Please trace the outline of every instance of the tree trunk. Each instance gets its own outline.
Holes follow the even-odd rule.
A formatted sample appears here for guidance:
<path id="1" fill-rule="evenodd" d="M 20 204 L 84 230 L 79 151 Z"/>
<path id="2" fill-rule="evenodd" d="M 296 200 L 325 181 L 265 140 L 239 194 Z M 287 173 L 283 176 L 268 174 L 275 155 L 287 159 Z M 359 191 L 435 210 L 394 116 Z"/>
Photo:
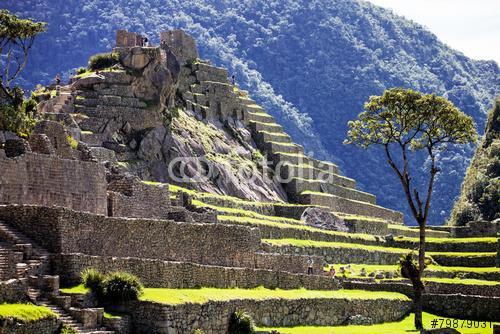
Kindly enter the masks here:
<path id="1" fill-rule="evenodd" d="M 414 285 L 414 306 L 415 310 L 414 311 L 415 315 L 414 322 L 415 328 L 418 330 L 422 330 L 423 328 L 422 313 L 423 306 L 422 305 L 422 298 L 423 286 L 421 285 Z"/>
<path id="2" fill-rule="evenodd" d="M 425 266 L 425 239 L 426 227 L 425 220 L 419 219 L 418 223 L 419 225 L 419 252 L 418 263 L 419 265 L 417 281 L 414 285 L 414 290 L 415 296 L 414 300 L 415 314 L 415 327 L 420 330 L 423 329 L 422 317 L 423 303 L 422 296 L 424 288 L 423 284 L 421 280 Z"/>

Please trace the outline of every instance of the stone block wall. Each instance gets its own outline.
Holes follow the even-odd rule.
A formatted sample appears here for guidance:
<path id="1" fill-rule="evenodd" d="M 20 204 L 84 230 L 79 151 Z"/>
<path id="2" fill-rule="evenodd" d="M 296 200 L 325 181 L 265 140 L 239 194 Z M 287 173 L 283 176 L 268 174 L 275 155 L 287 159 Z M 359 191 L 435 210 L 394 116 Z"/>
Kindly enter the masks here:
<path id="1" fill-rule="evenodd" d="M 107 214 L 106 189 L 105 168 L 99 164 L 75 160 L 59 159 L 52 156 L 29 153 L 10 159 L 0 155 L 0 204 L 22 204 L 66 207 L 78 211 L 84 211 L 99 214 Z"/>
<path id="2" fill-rule="evenodd" d="M 264 250 L 271 253 L 290 254 L 298 254 L 310 256 L 314 255 L 323 257 L 329 263 L 353 263 L 376 264 L 397 264 L 402 254 L 397 252 L 393 252 L 389 249 L 386 251 L 374 251 L 357 248 L 341 248 L 319 247 L 298 247 L 290 245 L 277 246 L 277 245 L 264 244 Z"/>
<path id="3" fill-rule="evenodd" d="M 56 208 L 49 208 L 26 206 L 0 206 L 0 219 L 4 220 L 51 252 L 58 253 L 82 253 L 91 255 L 151 258 L 209 264 L 233 266 L 238 266 L 238 259 L 252 258 L 260 246 L 260 235 L 258 229 L 217 224 L 181 223 L 163 220 L 139 219 L 113 218 Z"/>
<path id="4" fill-rule="evenodd" d="M 52 256 L 52 266 L 55 273 L 59 274 L 63 284 L 68 286 L 80 284 L 81 272 L 86 268 L 95 268 L 102 272 L 124 271 L 129 272 L 139 277 L 145 286 L 155 288 L 194 288 L 202 286 L 206 287 L 227 288 L 235 287 L 246 288 L 254 288 L 260 286 L 268 288 L 293 289 L 302 288 L 316 290 L 321 289 L 334 290 L 339 288 L 338 281 L 326 276 L 295 274 L 274 270 L 227 267 L 204 265 L 190 263 L 134 258 L 125 258 L 93 256 L 78 254 L 61 254 Z"/>
<path id="5" fill-rule="evenodd" d="M 160 43 L 162 48 L 168 49 L 174 53 L 177 59 L 181 64 L 187 62 L 185 61 L 194 60 L 198 58 L 198 52 L 195 40 L 190 36 L 181 30 L 174 30 L 170 31 L 160 32 Z"/>
<path id="6" fill-rule="evenodd" d="M 350 316 L 359 315 L 370 318 L 375 323 L 397 321 L 404 317 L 411 309 L 411 300 L 390 300 L 384 299 L 362 300 L 332 299 L 325 299 L 273 300 L 236 300 L 225 302 L 211 302 L 203 304 L 188 304 L 171 306 L 148 302 L 139 302 L 130 304 L 129 308 L 133 313 L 133 332 L 138 334 L 155 333 L 161 334 L 172 333 L 189 333 L 199 328 L 209 333 L 227 333 L 229 316 L 236 310 L 242 309 L 248 311 L 259 326 L 280 326 L 284 324 L 288 326 L 309 325 L 338 325 L 346 323 Z"/>
<path id="7" fill-rule="evenodd" d="M 50 319 L 45 319 L 32 322 L 20 323 L 12 320 L 8 320 L 2 324 L 2 327 L 0 327 L 0 332 L 3 334 L 31 334 L 35 333 L 40 334 L 55 334 L 59 333 L 60 326 L 59 322 L 55 317 Z"/>
<path id="8" fill-rule="evenodd" d="M 142 46 L 142 39 L 143 37 L 139 34 L 138 34 L 124 30 L 117 30 L 116 35 L 116 47 L 127 47 Z"/>
<path id="9" fill-rule="evenodd" d="M 451 295 L 443 294 L 428 294 L 424 296 L 424 309 L 435 314 L 448 317 L 466 319 L 489 321 L 498 321 L 500 318 L 500 297 L 488 297 L 469 295 L 455 294 Z"/>
<path id="10" fill-rule="evenodd" d="M 161 184 L 159 185 L 148 185 L 142 182 L 138 179 L 134 177 L 127 177 L 111 182 L 108 186 L 108 212 L 109 216 L 118 217 L 132 217 L 169 219 L 170 202 L 168 185 Z"/>
<path id="11" fill-rule="evenodd" d="M 28 301 L 28 279 L 25 278 L 21 279 L 13 279 L 6 281 L 0 281 L 0 303 L 7 302 L 9 303 L 24 302 Z"/>

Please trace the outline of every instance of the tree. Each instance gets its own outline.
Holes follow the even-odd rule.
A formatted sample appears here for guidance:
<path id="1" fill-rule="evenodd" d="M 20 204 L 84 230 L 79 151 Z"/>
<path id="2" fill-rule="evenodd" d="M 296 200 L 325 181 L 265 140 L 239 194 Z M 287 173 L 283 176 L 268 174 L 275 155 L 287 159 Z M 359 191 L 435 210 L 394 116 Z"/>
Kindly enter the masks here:
<path id="1" fill-rule="evenodd" d="M 0 78 L 1 88 L 4 95 L 12 100 L 16 99 L 15 92 L 12 88 L 12 84 L 19 75 L 27 63 L 29 52 L 33 45 L 36 36 L 40 33 L 44 32 L 46 28 L 46 23 L 42 22 L 35 22 L 29 19 L 22 19 L 4 9 L 0 11 L 0 41 L 1 67 Z"/>
<path id="2" fill-rule="evenodd" d="M 364 106 L 365 111 L 359 114 L 357 119 L 348 123 L 349 129 L 347 136 L 346 144 L 355 144 L 366 149 L 373 146 L 382 147 L 388 163 L 399 179 L 411 212 L 419 227 L 419 243 L 418 268 L 411 265 L 411 261 L 402 261 L 404 274 L 410 276 L 415 294 L 414 300 L 415 308 L 415 325 L 417 329 L 422 329 L 422 295 L 424 288 L 421 279 L 425 264 L 425 230 L 430 207 L 434 181 L 440 170 L 437 164 L 437 156 L 439 152 L 445 150 L 449 144 L 464 144 L 477 141 L 477 135 L 472 118 L 466 115 L 445 98 L 434 95 L 427 95 L 410 89 L 392 88 L 384 92 L 382 96 L 372 96 Z M 429 165 L 426 182 L 419 184 L 413 181 L 411 164 L 412 160 L 419 152 L 424 152 Z"/>

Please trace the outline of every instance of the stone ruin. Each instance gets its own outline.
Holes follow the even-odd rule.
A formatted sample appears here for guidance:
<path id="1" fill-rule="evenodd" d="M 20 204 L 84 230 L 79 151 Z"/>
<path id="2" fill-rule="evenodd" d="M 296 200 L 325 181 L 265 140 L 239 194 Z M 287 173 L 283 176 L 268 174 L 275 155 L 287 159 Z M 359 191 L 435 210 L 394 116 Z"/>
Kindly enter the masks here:
<path id="1" fill-rule="evenodd" d="M 69 86 L 61 87 L 60 95 L 39 105 L 40 119 L 28 141 L 9 133 L 0 133 L 0 265 L 0 301 L 46 303 L 90 333 L 191 333 L 197 326 L 209 333 L 226 333 L 229 312 L 241 308 L 248 310 L 259 324 L 270 326 L 317 325 L 368 324 L 399 320 L 412 309 L 408 299 L 333 300 L 326 298 L 303 300 L 276 299 L 260 301 L 242 300 L 173 306 L 141 301 L 124 306 L 129 315 L 120 320 L 107 320 L 89 297 L 60 294 L 59 285 L 80 284 L 80 273 L 87 268 L 95 268 L 103 272 L 126 271 L 138 276 L 147 287 L 163 288 L 230 287 L 329 290 L 344 288 L 399 292 L 411 296 L 411 285 L 402 281 L 376 282 L 374 276 L 363 279 L 335 278 L 323 274 L 323 263 L 396 263 L 401 254 L 394 251 L 383 252 L 363 249 L 363 245 L 414 248 L 414 243 L 393 238 L 390 244 L 383 235 L 393 234 L 415 237 L 419 232 L 402 226 L 402 214 L 377 205 L 375 196 L 357 190 L 355 181 L 339 174 L 337 166 L 306 156 L 302 147 L 294 143 L 276 121 L 243 92 L 229 83 L 227 71 L 199 60 L 194 39 L 180 30 L 161 33 L 161 46 L 143 48 L 141 35 L 119 30 L 116 46 L 122 68 L 74 79 Z M 168 160 L 195 152 L 204 153 L 199 146 L 181 141 L 190 135 L 181 129 L 174 133 L 170 111 L 172 106 L 184 109 L 191 120 L 223 130 L 224 137 L 234 137 L 226 151 L 264 152 L 274 165 L 284 164 L 283 177 L 290 176 L 302 163 L 308 166 L 301 182 L 295 177 L 287 184 L 257 184 L 263 203 L 253 206 L 245 201 L 206 196 L 194 199 L 191 191 L 179 190 L 174 197 L 164 173 Z M 461 290 L 466 296 L 457 296 L 455 288 L 435 282 L 429 285 L 425 306 L 452 316 L 458 315 L 456 305 L 470 304 L 468 311 L 471 318 L 495 319 L 500 292 L 497 286 L 466 286 Z M 238 224 L 222 219 L 212 207 L 227 206 L 228 210 L 254 211 L 253 216 L 270 218 L 274 224 L 290 224 L 285 228 L 262 224 Z M 359 248 L 296 247 L 292 245 L 273 245 L 263 240 L 279 238 L 350 243 L 360 242 Z M 246 197 L 239 180 L 229 181 L 227 171 L 220 170 L 216 176 L 222 185 L 212 192 Z M 468 260 L 475 266 L 493 266 L 492 245 L 479 245 L 479 250 L 491 252 L 486 256 Z M 457 245 L 442 243 L 440 251 L 457 252 Z M 429 229 L 431 236 L 448 236 L 451 232 Z M 351 232 L 376 235 L 358 241 Z M 50 334 L 57 322 L 40 325 Z M 447 265 L 464 265 L 452 257 Z M 312 259 L 314 275 L 306 275 Z M 294 225 L 309 225 L 309 229 L 294 229 Z M 458 246 L 474 250 L 475 243 Z M 331 177 L 327 180 L 321 179 L 321 173 Z M 348 215 L 364 215 L 362 219 Z"/>
<path id="2" fill-rule="evenodd" d="M 117 30 L 116 35 L 116 47 L 128 47 L 143 46 L 143 42 L 144 38 L 142 35 L 124 30 Z"/>

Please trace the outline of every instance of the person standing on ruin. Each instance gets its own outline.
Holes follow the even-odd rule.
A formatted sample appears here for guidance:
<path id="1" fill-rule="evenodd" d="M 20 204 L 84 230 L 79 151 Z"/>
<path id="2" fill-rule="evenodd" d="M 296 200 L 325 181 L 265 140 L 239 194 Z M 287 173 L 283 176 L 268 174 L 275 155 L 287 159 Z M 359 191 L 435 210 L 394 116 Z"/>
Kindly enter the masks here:
<path id="1" fill-rule="evenodd" d="M 61 77 L 59 73 L 58 73 L 55 78 L 55 82 L 57 86 L 59 86 L 61 82 Z"/>
<path id="2" fill-rule="evenodd" d="M 307 274 L 309 275 L 313 275 L 313 269 L 314 261 L 312 257 L 309 257 L 307 261 L 308 268 L 307 270 Z"/>
<path id="3" fill-rule="evenodd" d="M 236 84 L 236 76 L 233 74 L 231 78 L 231 82 L 233 86 L 234 85 Z"/>

